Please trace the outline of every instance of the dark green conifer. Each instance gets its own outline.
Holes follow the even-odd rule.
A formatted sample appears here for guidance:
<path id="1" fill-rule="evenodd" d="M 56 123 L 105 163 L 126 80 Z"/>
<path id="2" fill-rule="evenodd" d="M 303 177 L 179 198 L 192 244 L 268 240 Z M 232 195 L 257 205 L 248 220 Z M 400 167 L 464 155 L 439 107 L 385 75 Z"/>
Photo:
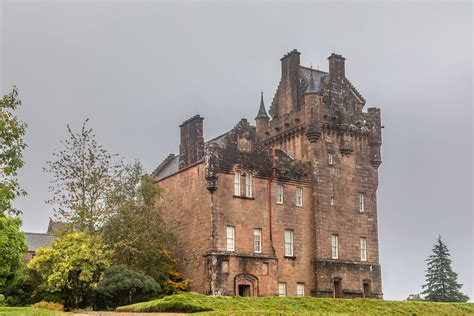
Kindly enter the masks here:
<path id="1" fill-rule="evenodd" d="M 460 292 L 462 285 L 457 282 L 457 274 L 452 269 L 450 255 L 447 246 L 441 241 L 441 237 L 439 235 L 437 242 L 433 248 L 433 254 L 428 257 L 427 262 L 426 279 L 426 283 L 423 287 L 424 291 L 421 293 L 425 295 L 425 300 L 439 302 L 465 302 L 469 300 L 469 297 Z"/>

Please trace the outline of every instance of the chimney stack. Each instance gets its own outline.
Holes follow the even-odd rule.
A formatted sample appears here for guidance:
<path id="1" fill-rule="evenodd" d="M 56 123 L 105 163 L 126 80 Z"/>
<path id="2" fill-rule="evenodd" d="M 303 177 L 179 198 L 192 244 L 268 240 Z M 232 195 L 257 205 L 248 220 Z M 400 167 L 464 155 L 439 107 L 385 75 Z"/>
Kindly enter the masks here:
<path id="1" fill-rule="evenodd" d="M 179 165 L 179 169 L 182 169 L 197 162 L 203 158 L 204 154 L 203 121 L 205 119 L 197 115 L 183 122 L 180 126 L 180 146 Z"/>
<path id="2" fill-rule="evenodd" d="M 338 54 L 332 53 L 330 57 L 328 57 L 329 63 L 329 75 L 335 77 L 340 77 L 344 78 L 345 76 L 345 58 Z"/>
<path id="3" fill-rule="evenodd" d="M 302 54 L 295 49 L 285 55 L 281 58 L 282 74 L 282 79 L 287 80 L 289 80 L 291 76 L 297 74 L 299 70 L 300 60 L 300 54 Z"/>

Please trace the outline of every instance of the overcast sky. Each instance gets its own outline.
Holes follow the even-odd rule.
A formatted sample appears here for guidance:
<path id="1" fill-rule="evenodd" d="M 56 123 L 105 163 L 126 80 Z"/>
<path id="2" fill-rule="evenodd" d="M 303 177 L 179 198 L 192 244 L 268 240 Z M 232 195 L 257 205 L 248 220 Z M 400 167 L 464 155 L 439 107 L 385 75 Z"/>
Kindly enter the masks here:
<path id="1" fill-rule="evenodd" d="M 6 94 L 17 84 L 23 104 L 18 116 L 28 124 L 26 164 L 20 174 L 21 183 L 28 193 L 27 197 L 19 199 L 15 204 L 23 211 L 24 231 L 45 232 L 52 210 L 43 202 L 49 198 L 48 176 L 41 171 L 66 134 L 66 123 L 76 130 L 87 117 L 99 140 L 110 152 L 121 154 L 127 160 L 139 159 L 150 172 L 171 152 L 178 153 L 179 123 L 197 113 L 205 117 L 205 138 L 209 139 L 232 128 L 242 116 L 252 120 L 257 113 L 261 89 L 268 109 L 280 78 L 280 58 L 295 47 L 300 51 L 303 65 L 328 70 L 327 58 L 333 51 L 346 57 L 346 75 L 367 100 L 367 106 L 381 107 L 384 128 L 378 197 L 380 252 L 383 275 L 383 288 L 386 299 L 404 299 L 411 293 L 418 293 L 424 281 L 425 260 L 439 234 L 448 245 L 464 291 L 473 298 L 472 133 L 472 22 L 473 10 L 470 2 L 350 2 L 248 3 L 242 2 L 213 3 L 128 2 L 14 1 L 0 0 L 1 94 Z"/>

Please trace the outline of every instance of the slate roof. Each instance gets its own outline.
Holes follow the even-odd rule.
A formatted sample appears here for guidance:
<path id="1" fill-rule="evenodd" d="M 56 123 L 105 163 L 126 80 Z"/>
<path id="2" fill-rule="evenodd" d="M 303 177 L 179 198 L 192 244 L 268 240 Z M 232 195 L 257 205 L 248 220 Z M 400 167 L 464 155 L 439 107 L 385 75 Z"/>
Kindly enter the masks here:
<path id="1" fill-rule="evenodd" d="M 324 79 L 328 74 L 328 73 L 318 70 L 301 66 L 300 65 L 300 69 L 306 80 L 308 82 L 308 86 L 307 90 L 311 89 L 311 91 L 306 91 L 309 92 L 313 92 L 320 93 L 323 91 L 324 85 Z M 311 80 L 312 78 L 312 82 L 310 82 Z"/>
<path id="2" fill-rule="evenodd" d="M 152 173 L 152 177 L 153 176 L 159 180 L 160 180 L 178 171 L 179 169 L 179 155 L 169 154 L 163 161 Z M 229 133 L 227 132 L 204 143 L 206 145 L 213 143 L 220 145 L 227 135 Z"/>
<path id="3" fill-rule="evenodd" d="M 43 233 L 30 233 L 26 232 L 25 235 L 26 242 L 28 246 L 28 251 L 36 251 L 41 247 L 46 246 L 50 246 L 54 238 L 53 236 Z"/>

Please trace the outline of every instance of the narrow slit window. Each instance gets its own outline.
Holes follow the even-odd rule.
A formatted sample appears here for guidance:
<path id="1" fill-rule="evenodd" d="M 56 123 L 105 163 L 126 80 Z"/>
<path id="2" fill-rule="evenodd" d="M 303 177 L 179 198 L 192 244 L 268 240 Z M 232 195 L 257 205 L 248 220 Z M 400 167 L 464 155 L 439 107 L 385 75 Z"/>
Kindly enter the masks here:
<path id="1" fill-rule="evenodd" d="M 254 229 L 254 252 L 257 253 L 261 253 L 262 251 L 262 230 L 260 229 Z"/>
<path id="2" fill-rule="evenodd" d="M 364 212 L 365 210 L 365 194 L 363 193 L 359 193 L 359 210 L 360 212 Z"/>
<path id="3" fill-rule="evenodd" d="M 335 205 L 335 200 L 334 196 L 331 196 L 330 199 L 330 205 L 333 206 Z"/>
<path id="4" fill-rule="evenodd" d="M 234 251 L 235 247 L 235 228 L 232 226 L 227 226 L 227 229 L 226 234 L 227 240 L 226 247 L 227 251 Z"/>
<path id="5" fill-rule="evenodd" d="M 293 231 L 291 230 L 285 230 L 285 256 L 289 256 L 289 257 L 293 256 Z"/>
<path id="6" fill-rule="evenodd" d="M 338 247 L 339 245 L 338 240 L 338 236 L 337 234 L 333 234 L 332 236 L 331 234 L 331 253 L 332 259 L 337 259 L 339 258 Z"/>
<path id="7" fill-rule="evenodd" d="M 234 180 L 234 195 L 236 196 L 240 196 L 241 194 L 241 189 L 240 185 L 241 177 L 241 173 L 240 171 L 236 171 L 235 173 Z"/>
<path id="8" fill-rule="evenodd" d="M 296 187 L 296 206 L 302 206 L 303 204 L 303 189 L 298 187 L 297 189 Z"/>
<path id="9" fill-rule="evenodd" d="M 360 240 L 360 249 L 361 261 L 367 261 L 367 238 L 363 237 L 361 237 Z"/>
<path id="10" fill-rule="evenodd" d="M 251 173 L 247 172 L 246 175 L 246 197 L 252 197 L 253 185 L 253 178 Z"/>

